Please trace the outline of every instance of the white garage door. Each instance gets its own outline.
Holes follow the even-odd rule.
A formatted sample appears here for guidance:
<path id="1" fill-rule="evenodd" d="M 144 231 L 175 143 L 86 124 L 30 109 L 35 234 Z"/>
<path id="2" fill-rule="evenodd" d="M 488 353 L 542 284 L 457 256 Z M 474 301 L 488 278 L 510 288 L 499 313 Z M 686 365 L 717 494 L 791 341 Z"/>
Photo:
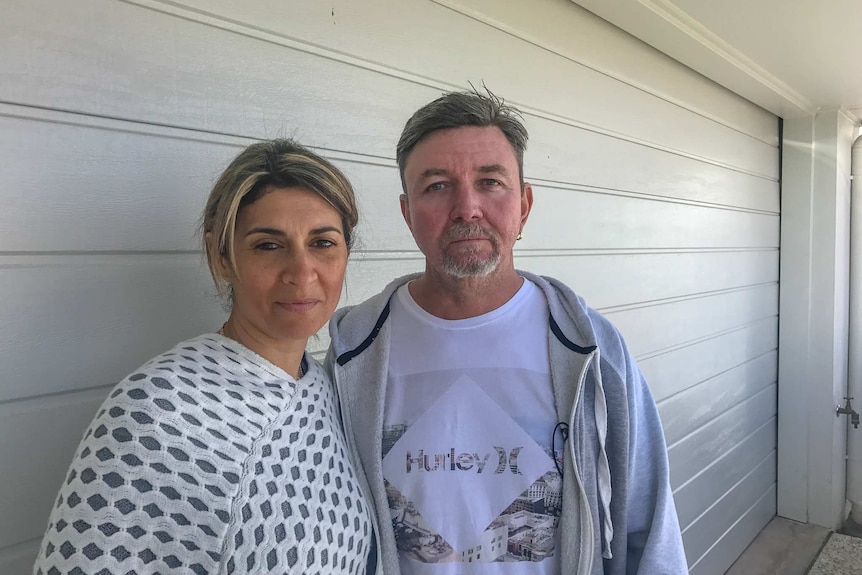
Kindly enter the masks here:
<path id="1" fill-rule="evenodd" d="M 224 314 L 215 300 L 193 236 L 199 210 L 214 178 L 237 151 L 256 139 L 289 135 L 317 148 L 344 168 L 357 186 L 361 204 L 360 247 L 351 265 L 345 300 L 354 303 L 374 293 L 395 275 L 423 268 L 421 259 L 399 214 L 394 148 L 400 129 L 411 112 L 443 91 L 482 83 L 523 109 L 531 138 L 524 169 L 535 190 L 535 208 L 518 251 L 518 266 L 564 279 L 621 327 L 658 400 L 670 450 L 672 480 L 692 573 L 721 574 L 775 512 L 775 436 L 779 199 L 778 120 L 564 0 L 501 3 L 493 1 L 365 0 L 301 1 L 159 0 L 4 0 L 0 26 L 0 374 L 0 573 L 18 575 L 28 572 L 54 498 L 80 434 L 112 384 L 146 359 L 181 339 L 219 327 Z"/>

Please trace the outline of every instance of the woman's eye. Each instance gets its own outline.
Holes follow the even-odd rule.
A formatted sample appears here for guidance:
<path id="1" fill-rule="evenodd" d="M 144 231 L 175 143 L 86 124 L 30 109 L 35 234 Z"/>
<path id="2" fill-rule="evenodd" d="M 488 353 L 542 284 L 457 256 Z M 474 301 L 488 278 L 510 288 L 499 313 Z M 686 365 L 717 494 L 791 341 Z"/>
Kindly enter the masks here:
<path id="1" fill-rule="evenodd" d="M 313 246 L 319 248 L 327 248 L 336 246 L 336 242 L 332 240 L 323 238 L 319 239 L 313 241 Z"/>
<path id="2" fill-rule="evenodd" d="M 279 245 L 274 242 L 263 242 L 255 245 L 255 250 L 260 251 L 272 251 L 278 249 Z"/>

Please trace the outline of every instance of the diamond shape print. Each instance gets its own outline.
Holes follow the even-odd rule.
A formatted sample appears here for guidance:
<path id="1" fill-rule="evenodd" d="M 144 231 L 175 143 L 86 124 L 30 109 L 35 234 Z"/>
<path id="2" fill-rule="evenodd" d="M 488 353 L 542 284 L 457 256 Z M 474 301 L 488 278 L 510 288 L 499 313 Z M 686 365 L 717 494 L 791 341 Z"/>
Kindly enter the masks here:
<path id="1" fill-rule="evenodd" d="M 120 545 L 112 550 L 111 554 L 114 558 L 120 562 L 124 561 L 132 555 L 124 546 Z"/>
<path id="2" fill-rule="evenodd" d="M 115 472 L 110 472 L 102 477 L 102 481 L 106 484 L 112 488 L 116 488 L 124 484 L 124 480 L 122 476 Z"/>
<path id="3" fill-rule="evenodd" d="M 415 505 L 425 523 L 436 531 L 457 551 L 472 547 L 490 523 L 527 488 L 553 467 L 553 461 L 533 439 L 469 377 L 461 375 L 413 424 L 391 449 L 383 461 L 383 476 Z M 451 427 L 448 431 L 439 428 L 440 421 L 448 421 Z M 475 497 L 475 493 L 494 493 L 493 497 Z M 460 521 L 452 521 L 452 517 L 460 517 Z"/>
<path id="4" fill-rule="evenodd" d="M 76 548 L 68 541 L 66 541 L 61 546 L 59 550 L 60 554 L 66 559 L 67 559 L 76 552 Z"/>
<path id="5" fill-rule="evenodd" d="M 118 527 L 112 523 L 108 522 L 98 526 L 99 531 L 110 538 L 112 536 L 121 530 Z"/>
<path id="6" fill-rule="evenodd" d="M 98 511 L 103 508 L 108 504 L 106 500 L 99 494 L 95 494 L 88 498 L 87 502 L 94 511 Z"/>
<path id="7" fill-rule="evenodd" d="M 103 555 L 103 550 L 93 543 L 91 543 L 84 547 L 82 551 L 85 556 L 91 560 L 94 560 L 99 557 Z"/>

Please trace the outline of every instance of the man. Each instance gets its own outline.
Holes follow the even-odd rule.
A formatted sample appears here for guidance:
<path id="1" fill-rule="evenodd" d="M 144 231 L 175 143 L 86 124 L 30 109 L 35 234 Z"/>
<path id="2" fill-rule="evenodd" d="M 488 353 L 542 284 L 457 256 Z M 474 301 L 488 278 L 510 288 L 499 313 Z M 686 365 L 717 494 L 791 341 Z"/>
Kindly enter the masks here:
<path id="1" fill-rule="evenodd" d="M 379 295 L 354 308 L 337 311 L 331 324 L 332 348 L 327 362 L 339 391 L 344 425 L 376 506 L 380 572 L 436 575 L 461 573 L 554 574 L 675 574 L 688 572 L 669 483 L 666 450 L 658 415 L 647 385 L 615 328 L 559 281 L 514 270 L 513 245 L 521 237 L 533 203 L 532 187 L 523 181 L 523 156 L 528 136 L 517 111 L 490 93 L 450 93 L 424 106 L 409 119 L 398 143 L 397 159 L 402 181 L 401 210 L 426 263 L 424 273 L 396 280 Z"/>

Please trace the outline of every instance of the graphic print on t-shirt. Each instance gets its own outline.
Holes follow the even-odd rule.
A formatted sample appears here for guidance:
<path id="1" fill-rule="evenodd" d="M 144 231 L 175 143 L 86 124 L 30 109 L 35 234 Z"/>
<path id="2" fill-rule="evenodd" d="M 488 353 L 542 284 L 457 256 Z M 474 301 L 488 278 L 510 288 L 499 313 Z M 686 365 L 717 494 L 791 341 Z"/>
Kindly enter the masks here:
<path id="1" fill-rule="evenodd" d="M 383 473 L 386 480 L 390 509 L 400 550 L 422 563 L 455 562 L 540 561 L 554 554 L 556 529 L 560 512 L 562 483 L 549 446 L 541 446 L 510 416 L 469 377 L 462 375 L 411 425 L 392 425 L 384 428 L 384 448 Z M 440 374 L 417 374 L 406 385 L 422 387 L 421 379 Z"/>
<path id="2" fill-rule="evenodd" d="M 526 280 L 517 294 L 501 307 L 480 316 L 457 320 L 443 320 L 426 313 L 411 298 L 405 286 L 399 289 L 392 301 L 392 338 L 382 435 L 383 474 L 402 572 L 408 575 L 553 575 L 559 574 L 558 527 L 562 504 L 562 479 L 555 462 L 562 464 L 562 453 L 553 453 L 552 435 L 557 418 L 550 378 L 547 342 L 548 333 L 547 306 L 542 293 Z"/>

